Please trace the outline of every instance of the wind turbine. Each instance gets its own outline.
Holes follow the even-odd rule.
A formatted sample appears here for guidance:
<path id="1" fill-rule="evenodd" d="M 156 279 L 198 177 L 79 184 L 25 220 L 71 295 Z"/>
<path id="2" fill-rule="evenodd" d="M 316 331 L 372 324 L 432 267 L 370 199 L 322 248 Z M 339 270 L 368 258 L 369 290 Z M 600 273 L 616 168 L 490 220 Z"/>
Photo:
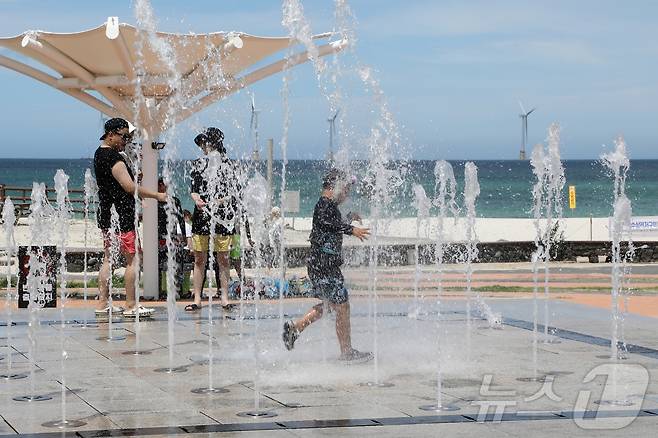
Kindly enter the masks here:
<path id="1" fill-rule="evenodd" d="M 526 112 L 523 104 L 519 100 L 519 105 L 521 109 L 521 113 L 519 116 L 521 119 L 521 128 L 522 132 L 521 149 L 519 155 L 519 160 L 526 160 L 526 147 L 528 136 L 528 116 L 537 109 L 536 107 L 531 109 L 530 111 Z"/>
<path id="2" fill-rule="evenodd" d="M 333 144 L 334 138 L 336 131 L 335 122 L 338 115 L 341 109 L 338 109 L 333 116 L 327 120 L 329 123 L 329 150 L 327 158 L 330 162 L 334 160 Z"/>
<path id="3" fill-rule="evenodd" d="M 251 95 L 251 112 L 250 129 L 254 143 L 254 148 L 252 154 L 252 160 L 256 161 L 260 161 L 259 133 L 258 130 L 258 115 L 260 111 L 256 109 L 255 102 L 255 98 L 253 92 Z"/>

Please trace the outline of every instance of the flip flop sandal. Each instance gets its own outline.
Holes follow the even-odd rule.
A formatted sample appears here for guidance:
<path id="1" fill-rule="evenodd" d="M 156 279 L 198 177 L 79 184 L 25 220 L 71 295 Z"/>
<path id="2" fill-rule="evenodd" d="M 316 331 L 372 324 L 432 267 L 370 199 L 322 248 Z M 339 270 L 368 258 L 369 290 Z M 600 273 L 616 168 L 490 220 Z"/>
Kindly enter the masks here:
<path id="1" fill-rule="evenodd" d="M 198 305 L 194 303 L 191 304 L 187 305 L 186 305 L 184 309 L 186 311 L 191 312 L 201 310 L 201 307 Z"/>

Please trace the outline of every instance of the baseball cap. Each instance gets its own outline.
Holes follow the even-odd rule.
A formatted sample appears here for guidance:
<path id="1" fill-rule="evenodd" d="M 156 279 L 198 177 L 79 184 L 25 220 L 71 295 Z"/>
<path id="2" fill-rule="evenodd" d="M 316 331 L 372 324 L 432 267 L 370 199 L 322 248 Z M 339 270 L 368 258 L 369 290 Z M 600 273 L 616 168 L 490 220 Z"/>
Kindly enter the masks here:
<path id="1" fill-rule="evenodd" d="M 194 141 L 197 146 L 201 147 L 207 144 L 213 148 L 221 153 L 227 153 L 223 145 L 224 134 L 221 130 L 215 127 L 209 127 L 201 133 L 195 137 Z"/>
<path id="2" fill-rule="evenodd" d="M 104 140 L 108 134 L 113 131 L 117 131 L 121 129 L 128 128 L 129 133 L 134 132 L 136 128 L 128 121 L 122 118 L 111 118 L 105 122 L 104 127 L 104 134 L 100 138 L 100 140 Z"/>

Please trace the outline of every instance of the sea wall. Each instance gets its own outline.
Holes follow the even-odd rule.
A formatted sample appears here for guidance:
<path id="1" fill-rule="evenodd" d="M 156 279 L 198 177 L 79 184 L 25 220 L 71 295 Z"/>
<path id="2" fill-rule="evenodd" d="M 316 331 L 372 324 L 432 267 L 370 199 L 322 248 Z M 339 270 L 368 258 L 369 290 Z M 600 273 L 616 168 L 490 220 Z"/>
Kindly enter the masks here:
<path id="1" fill-rule="evenodd" d="M 478 256 L 477 263 L 529 262 L 535 249 L 534 242 L 488 242 L 477 244 Z M 598 263 L 600 259 L 609 261 L 611 253 L 611 244 L 607 241 L 567 241 L 554 244 L 551 249 L 551 259 L 558 261 L 577 261 L 577 258 L 586 258 L 593 263 Z M 379 266 L 415 265 L 415 245 L 404 243 L 381 245 L 378 257 Z M 365 246 L 346 246 L 343 251 L 346 266 L 364 266 L 369 264 L 371 247 Z M 634 261 L 643 263 L 658 262 L 658 241 L 634 242 L 636 248 Z M 304 266 L 309 250 L 309 246 L 299 246 L 286 249 L 287 266 L 294 267 Z M 464 243 L 456 243 L 445 247 L 444 260 L 448 263 L 458 263 L 463 259 Z M 67 253 L 68 272 L 82 272 L 84 264 L 84 253 L 80 251 Z M 420 244 L 419 249 L 419 260 L 421 264 L 433 264 L 435 246 L 431 244 Z M 102 252 L 89 252 L 87 263 L 89 271 L 98 271 L 102 259 Z M 245 254 L 246 267 L 254 267 L 253 251 L 247 250 Z M 622 253 L 627 250 L 626 244 L 622 244 Z"/>

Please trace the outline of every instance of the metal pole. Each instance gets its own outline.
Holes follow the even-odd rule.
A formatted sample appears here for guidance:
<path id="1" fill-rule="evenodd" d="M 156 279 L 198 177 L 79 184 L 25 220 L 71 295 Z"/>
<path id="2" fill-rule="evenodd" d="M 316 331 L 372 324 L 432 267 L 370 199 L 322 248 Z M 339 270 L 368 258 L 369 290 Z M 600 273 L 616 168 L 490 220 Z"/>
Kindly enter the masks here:
<path id="1" fill-rule="evenodd" d="M 270 208 L 272 203 L 273 197 L 273 159 L 274 149 L 273 140 L 271 137 L 267 142 L 267 175 L 269 202 Z"/>
<path id="2" fill-rule="evenodd" d="M 590 241 L 593 241 L 593 219 L 591 214 L 590 216 L 590 235 Z"/>
<path id="3" fill-rule="evenodd" d="M 158 252 L 157 219 L 157 203 L 155 199 L 143 199 L 143 206 L 142 240 L 143 250 L 143 296 L 146 298 L 153 298 L 157 299 L 159 293 L 158 282 L 159 278 L 158 271 L 158 262 L 157 258 Z M 142 186 L 153 191 L 157 191 L 158 169 L 158 157 L 159 153 L 151 147 L 151 139 L 143 137 Z"/>

